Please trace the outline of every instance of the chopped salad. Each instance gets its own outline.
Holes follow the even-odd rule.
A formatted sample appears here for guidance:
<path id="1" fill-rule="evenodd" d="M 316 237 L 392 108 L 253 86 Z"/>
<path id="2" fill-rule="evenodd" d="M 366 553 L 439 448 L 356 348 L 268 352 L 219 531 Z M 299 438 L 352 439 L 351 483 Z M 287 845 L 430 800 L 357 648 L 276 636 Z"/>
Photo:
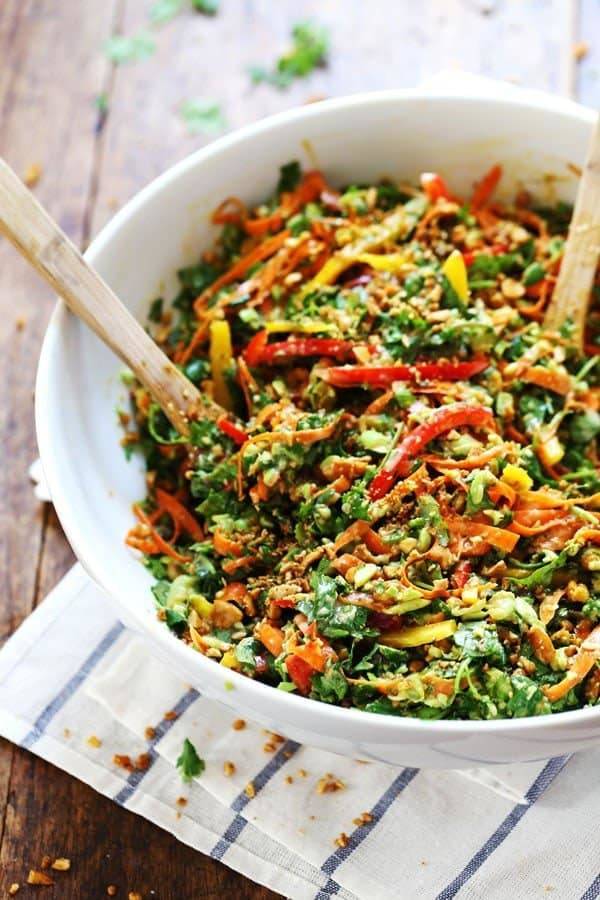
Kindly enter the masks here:
<path id="1" fill-rule="evenodd" d="M 189 378 L 224 409 L 214 420 L 192 420 L 188 436 L 178 434 L 144 388 L 127 376 L 134 413 L 122 412 L 125 450 L 145 455 L 147 496 L 133 507 L 137 522 L 126 537 L 157 581 L 153 587 L 159 617 L 183 642 L 221 666 L 283 690 L 344 707 L 424 719 L 491 719 L 539 715 L 596 705 L 600 696 L 600 479 L 598 465 L 600 319 L 592 307 L 584 355 L 575 347 L 568 322 L 559 333 L 545 333 L 542 322 L 557 276 L 571 211 L 565 204 L 542 208 L 523 190 L 509 206 L 494 199 L 502 168 L 494 165 L 466 199 L 457 197 L 439 174 L 424 173 L 418 186 L 384 182 L 335 190 L 319 171 L 303 171 L 295 161 L 283 167 L 274 196 L 254 209 L 231 196 L 213 214 L 220 236 L 197 264 L 179 271 L 180 291 L 169 307 L 159 297 L 149 311 L 152 336 Z"/>

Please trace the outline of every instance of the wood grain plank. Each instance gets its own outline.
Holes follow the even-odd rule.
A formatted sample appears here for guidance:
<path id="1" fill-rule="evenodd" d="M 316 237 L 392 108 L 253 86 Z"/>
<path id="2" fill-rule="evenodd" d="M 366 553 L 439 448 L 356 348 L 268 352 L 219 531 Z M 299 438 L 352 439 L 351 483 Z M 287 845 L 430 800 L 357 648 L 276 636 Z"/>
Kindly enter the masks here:
<path id="1" fill-rule="evenodd" d="M 106 887 L 112 884 L 118 888 L 117 898 L 125 899 L 129 891 L 138 892 L 145 898 L 161 900 L 191 900 L 197 898 L 221 898 L 231 893 L 242 900 L 271 900 L 275 895 L 179 842 L 141 817 L 115 806 L 113 802 L 32 754 L 22 754 L 23 762 L 18 777 L 11 785 L 7 816 L 7 833 L 1 862 L 0 893 L 5 896 L 8 885 L 14 882 L 24 884 L 29 868 L 38 868 L 44 855 L 65 857 L 71 860 L 71 871 L 50 873 L 55 880 L 54 887 L 37 888 L 47 899 L 78 900 L 106 897 Z"/>
<path id="2" fill-rule="evenodd" d="M 102 81 L 105 64 L 90 56 L 89 50 L 107 31 L 112 3 L 107 3 L 97 16 L 91 18 L 79 4 L 70 3 L 60 7 L 49 0 L 4 0 L 0 8 L 0 151 L 22 174 L 31 163 L 39 163 L 44 171 L 37 192 L 75 240 L 80 239 L 93 154 L 95 112 L 92 99 Z M 0 475 L 0 544 L 1 564 L 0 643 L 33 608 L 44 529 L 51 518 L 34 498 L 26 471 L 36 452 L 33 422 L 33 384 L 41 336 L 54 301 L 4 241 L 0 247 L 0 378 L 3 388 L 0 426 L 5 464 Z M 16 765 L 27 758 L 5 742 L 0 742 L 0 840 L 5 835 L 9 817 L 5 800 Z M 36 827 L 44 829 L 41 818 Z M 63 572 L 58 565 L 57 578 Z M 72 86 L 67 94 L 65 84 Z"/>

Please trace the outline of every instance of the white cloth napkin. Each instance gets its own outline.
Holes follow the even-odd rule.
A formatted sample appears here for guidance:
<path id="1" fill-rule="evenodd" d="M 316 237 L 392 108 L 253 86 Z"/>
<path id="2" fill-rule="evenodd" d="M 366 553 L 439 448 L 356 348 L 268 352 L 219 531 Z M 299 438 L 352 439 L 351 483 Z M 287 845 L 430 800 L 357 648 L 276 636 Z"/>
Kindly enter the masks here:
<path id="1" fill-rule="evenodd" d="M 278 892 L 299 900 L 337 896 L 350 900 L 387 900 L 395 896 L 415 898 L 537 898 L 552 888 L 560 898 L 592 900 L 600 894 L 597 835 L 600 828 L 598 773 L 600 749 L 548 762 L 467 772 L 403 769 L 358 762 L 275 738 L 249 721 L 241 731 L 232 727 L 236 716 L 188 686 L 152 657 L 147 645 L 119 623 L 107 599 L 77 564 L 0 651 L 0 734 L 48 760 L 176 835 L 179 839 Z M 188 785 L 183 783 L 174 764 L 187 737 L 207 764 L 204 773 Z M 112 759 L 126 754 L 135 764 L 142 753 L 148 766 L 128 771 Z M 324 782 L 340 782 L 339 790 L 321 792 Z M 236 766 L 232 775 L 225 775 L 224 763 Z"/>

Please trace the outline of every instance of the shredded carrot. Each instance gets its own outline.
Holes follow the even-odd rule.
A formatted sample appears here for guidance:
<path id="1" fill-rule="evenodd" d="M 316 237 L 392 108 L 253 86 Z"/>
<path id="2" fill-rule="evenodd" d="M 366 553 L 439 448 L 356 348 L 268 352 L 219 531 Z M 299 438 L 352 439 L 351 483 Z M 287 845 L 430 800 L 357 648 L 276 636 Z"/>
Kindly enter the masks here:
<path id="1" fill-rule="evenodd" d="M 302 207 L 308 203 L 318 199 L 322 192 L 326 190 L 330 190 L 321 172 L 316 170 L 312 170 L 305 173 L 298 187 L 293 191 L 282 194 L 280 208 L 280 213 L 284 218 L 288 218 L 298 212 Z"/>
<path id="2" fill-rule="evenodd" d="M 323 647 L 322 642 L 318 641 L 311 641 L 303 645 L 298 647 L 294 650 L 294 654 L 303 660 L 313 669 L 319 672 L 323 672 L 325 668 L 328 656 Z"/>
<path id="3" fill-rule="evenodd" d="M 523 381 L 540 387 L 563 396 L 569 393 L 571 389 L 571 379 L 568 373 L 555 371 L 539 366 L 533 366 L 528 368 L 518 377 Z"/>
<path id="4" fill-rule="evenodd" d="M 505 451 L 504 444 L 500 444 L 464 459 L 458 459 L 442 458 L 431 455 L 424 455 L 423 461 L 439 469 L 461 469 L 470 470 L 484 466 L 490 461 Z"/>
<path id="5" fill-rule="evenodd" d="M 555 509 L 567 505 L 566 499 L 560 494 L 549 489 L 541 489 L 536 491 L 525 490 L 519 492 L 518 499 L 518 508 L 551 509 Z M 587 498 L 579 498 L 583 500 Z"/>
<path id="6" fill-rule="evenodd" d="M 478 211 L 488 203 L 502 175 L 502 167 L 499 165 L 494 165 L 477 184 L 471 199 L 470 207 L 472 211 Z"/>
<path id="7" fill-rule="evenodd" d="M 564 679 L 555 685 L 544 687 L 543 691 L 547 699 L 552 703 L 563 698 L 571 689 L 581 683 L 596 664 L 600 656 L 600 626 L 596 626 L 584 641 L 578 651 Z"/>
<path id="8" fill-rule="evenodd" d="M 247 211 L 243 202 L 234 195 L 225 199 L 212 214 L 212 222 L 215 224 L 233 224 L 240 225 L 246 219 Z"/>
<path id="9" fill-rule="evenodd" d="M 519 540 L 519 536 L 506 529 L 499 528 L 483 523 L 476 522 L 466 518 L 453 518 L 449 524 L 449 528 L 456 533 L 465 536 L 473 537 L 477 536 L 481 537 L 492 546 L 505 552 L 511 552 L 514 548 Z"/>
<path id="10" fill-rule="evenodd" d="M 233 575 L 242 569 L 251 567 L 255 560 L 254 556 L 249 555 L 234 559 L 225 560 L 220 566 L 227 575 Z"/>
<path id="11" fill-rule="evenodd" d="M 262 621 L 256 628 L 256 637 L 269 651 L 275 657 L 279 656 L 282 651 L 283 647 L 284 634 L 281 628 L 274 626 L 267 622 Z"/>
<path id="12" fill-rule="evenodd" d="M 241 557 L 243 550 L 242 544 L 240 542 L 230 539 L 224 533 L 218 529 L 216 529 L 213 536 L 213 545 L 216 553 L 223 556 L 230 555 L 236 557 Z"/>
<path id="13" fill-rule="evenodd" d="M 244 229 L 246 233 L 252 236 L 262 236 L 271 231 L 276 231 L 281 227 L 283 220 L 280 212 L 276 211 L 272 215 L 254 219 L 246 219 L 244 223 Z"/>
<path id="14" fill-rule="evenodd" d="M 157 503 L 160 509 L 165 510 L 178 525 L 195 541 L 200 542 L 205 538 L 202 529 L 197 521 L 184 505 L 173 495 L 160 488 L 156 488 L 155 493 Z"/>
<path id="15" fill-rule="evenodd" d="M 555 658 L 556 650 L 550 638 L 543 628 L 538 625 L 534 625 L 527 633 L 527 637 L 531 645 L 535 655 L 539 660 L 547 665 L 551 665 Z"/>
<path id="16" fill-rule="evenodd" d="M 153 524 L 151 520 L 141 508 L 138 504 L 134 504 L 133 509 L 134 513 L 138 519 L 150 529 L 152 539 L 157 547 L 156 551 L 164 554 L 179 562 L 190 562 L 193 557 L 178 553 L 170 543 L 164 540 Z"/>
<path id="17" fill-rule="evenodd" d="M 517 492 L 508 484 L 502 481 L 498 481 L 487 488 L 487 492 L 490 499 L 495 503 L 499 503 L 502 499 L 506 500 L 508 506 L 512 508 L 517 500 Z"/>
<path id="18" fill-rule="evenodd" d="M 204 311 L 205 302 L 209 299 L 223 287 L 243 277 L 251 266 L 268 258 L 276 252 L 290 236 L 290 231 L 287 229 L 256 245 L 253 249 L 236 261 L 232 267 L 216 279 L 196 300 L 194 307 L 198 315 Z"/>
<path id="19" fill-rule="evenodd" d="M 511 423 L 506 425 L 505 430 L 506 436 L 511 440 L 524 445 L 528 443 L 528 438 Z"/>
<path id="20" fill-rule="evenodd" d="M 366 521 L 358 520 L 351 525 L 338 536 L 334 544 L 334 549 L 336 553 L 343 547 L 353 542 L 363 542 L 371 552 L 377 555 L 382 555 L 389 554 L 391 550 L 390 546 L 382 540 Z"/>

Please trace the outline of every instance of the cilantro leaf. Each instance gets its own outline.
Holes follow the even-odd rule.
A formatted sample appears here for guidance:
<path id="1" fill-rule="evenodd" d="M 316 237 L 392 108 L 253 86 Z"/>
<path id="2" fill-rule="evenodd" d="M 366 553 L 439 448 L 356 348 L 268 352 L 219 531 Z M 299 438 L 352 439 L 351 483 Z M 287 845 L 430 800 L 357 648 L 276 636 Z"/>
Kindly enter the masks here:
<path id="1" fill-rule="evenodd" d="M 517 674 L 510 676 L 512 695 L 507 704 L 507 711 L 511 717 L 523 717 L 546 714 L 551 712 L 550 704 L 537 684 L 524 675 Z"/>
<path id="2" fill-rule="evenodd" d="M 184 741 L 181 753 L 176 762 L 182 781 L 187 782 L 191 781 L 192 779 L 201 775 L 205 768 L 205 764 L 204 760 L 200 758 L 194 746 L 187 737 Z"/>
<path id="3" fill-rule="evenodd" d="M 142 60 L 152 56 L 156 49 L 156 44 L 152 36 L 145 32 L 140 32 L 139 34 L 129 37 L 122 35 L 115 35 L 108 40 L 103 47 L 106 55 L 113 63 L 118 64 Z"/>
<path id="4" fill-rule="evenodd" d="M 249 71 L 253 83 L 265 82 L 281 89 L 287 88 L 295 78 L 303 78 L 312 72 L 315 68 L 326 64 L 330 41 L 328 30 L 312 21 L 296 23 L 292 30 L 292 45 L 288 52 L 279 58 L 272 69 L 268 69 L 261 66 L 252 66 Z"/>
<path id="5" fill-rule="evenodd" d="M 218 133 L 226 128 L 227 124 L 219 104 L 212 100 L 198 99 L 192 99 L 184 102 L 181 106 L 180 111 L 181 115 L 187 126 L 188 132 L 192 134 L 197 134 L 201 133 L 210 134 Z"/>
<path id="6" fill-rule="evenodd" d="M 505 661 L 505 652 L 494 626 L 490 626 L 483 622 L 475 622 L 473 623 L 463 623 L 455 633 L 453 637 L 455 645 L 462 649 L 461 658 L 466 659 L 482 659 L 491 663 L 503 665 Z"/>
<path id="7" fill-rule="evenodd" d="M 101 116 L 105 116 L 108 112 L 109 108 L 109 104 L 108 95 L 106 92 L 102 92 L 95 97 L 95 105 L 98 112 Z"/>
<path id="8" fill-rule="evenodd" d="M 552 580 L 555 571 L 564 566 L 569 556 L 568 550 L 563 549 L 555 558 L 535 569 L 527 576 L 520 578 L 509 576 L 510 581 L 521 586 L 529 589 L 542 586 L 548 586 Z"/>
<path id="9" fill-rule="evenodd" d="M 206 15 L 215 15 L 219 9 L 219 0 L 192 0 L 192 7 L 197 11 Z"/>
<path id="10" fill-rule="evenodd" d="M 314 697 L 328 703 L 339 703 L 344 699 L 348 691 L 348 683 L 338 664 L 333 664 L 324 673 L 313 676 L 312 683 L 312 693 Z"/>
<path id="11" fill-rule="evenodd" d="M 150 10 L 149 16 L 152 22 L 157 25 L 163 24 L 169 21 L 179 13 L 183 4 L 183 0 L 156 0 Z"/>
<path id="12" fill-rule="evenodd" d="M 298 605 L 298 609 L 304 613 L 310 622 L 315 621 L 321 633 L 325 636 L 331 638 L 336 638 L 348 636 L 359 637 L 372 637 L 378 633 L 367 626 L 368 609 L 362 607 L 338 603 L 338 592 L 342 589 L 342 585 L 334 578 L 316 573 L 312 576 L 311 583 L 314 592 L 313 599 L 302 600 Z"/>

